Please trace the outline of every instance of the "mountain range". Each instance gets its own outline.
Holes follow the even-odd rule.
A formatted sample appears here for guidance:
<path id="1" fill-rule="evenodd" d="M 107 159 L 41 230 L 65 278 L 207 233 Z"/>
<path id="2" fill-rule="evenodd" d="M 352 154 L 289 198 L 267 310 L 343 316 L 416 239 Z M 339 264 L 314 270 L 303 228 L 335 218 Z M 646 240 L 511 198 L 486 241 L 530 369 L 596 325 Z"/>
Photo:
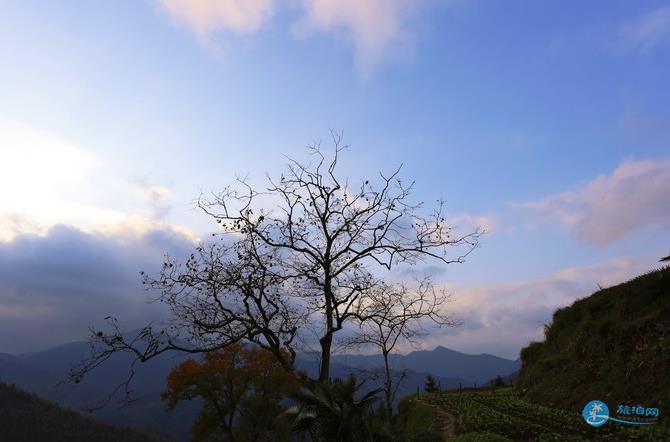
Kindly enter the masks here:
<path id="1" fill-rule="evenodd" d="M 87 376 L 81 384 L 64 383 L 69 369 L 89 353 L 89 345 L 85 342 L 74 342 L 41 351 L 17 355 L 0 353 L 0 380 L 17 386 L 39 396 L 75 410 L 89 409 L 103 404 L 110 394 L 127 376 L 132 356 L 125 354 L 116 354 Z M 133 403 L 121 406 L 117 398 L 101 409 L 90 412 L 96 417 L 106 422 L 139 428 L 153 434 L 172 437 L 178 440 L 187 440 L 191 428 L 200 406 L 197 401 L 180 404 L 172 413 L 167 414 L 160 395 L 165 386 L 165 379 L 172 368 L 185 359 L 183 355 L 166 355 L 136 366 L 132 387 Z M 405 376 L 398 392 L 398 398 L 422 389 L 427 375 L 432 375 L 443 389 L 481 385 L 498 375 L 505 376 L 515 373 L 520 368 L 520 361 L 506 359 L 487 354 L 473 355 L 462 353 L 442 347 L 438 347 L 431 351 L 415 351 L 405 355 L 392 355 L 391 366 L 397 371 L 404 370 Z M 362 380 L 382 366 L 381 355 L 334 355 L 331 366 L 332 376 L 343 378 L 353 373 Z M 298 357 L 297 365 L 314 376 L 318 369 L 318 360 L 306 353 Z M 367 388 L 375 388 L 378 381 L 373 379 L 366 381 Z"/>

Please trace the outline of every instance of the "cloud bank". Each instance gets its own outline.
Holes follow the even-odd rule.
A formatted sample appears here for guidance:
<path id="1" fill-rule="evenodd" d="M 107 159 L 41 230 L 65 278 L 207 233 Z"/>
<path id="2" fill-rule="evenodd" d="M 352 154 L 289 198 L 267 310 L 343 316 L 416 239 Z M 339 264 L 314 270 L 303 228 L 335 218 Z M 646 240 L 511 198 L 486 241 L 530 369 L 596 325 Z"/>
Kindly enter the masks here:
<path id="1" fill-rule="evenodd" d="M 133 184 L 121 176 L 111 175 L 101 167 L 101 162 L 91 150 L 65 139 L 57 134 L 34 127 L 24 123 L 0 119 L 0 216 L 0 241 L 10 241 L 24 233 L 44 235 L 54 226 L 61 224 L 73 226 L 84 232 L 106 234 L 122 234 L 132 230 L 138 235 L 152 230 L 169 228 L 163 220 L 170 209 L 170 188 L 142 180 Z M 105 201 L 105 193 L 116 196 L 119 204 L 111 208 Z M 184 227 L 173 226 L 169 227 L 195 239 L 195 233 Z M 87 194 L 88 189 L 96 189 L 96 195 Z"/>
<path id="2" fill-rule="evenodd" d="M 609 175 L 601 175 L 580 188 L 553 195 L 541 200 L 519 205 L 528 210 L 541 222 L 558 223 L 571 229 L 580 240 L 599 246 L 609 245 L 622 238 L 644 230 L 666 229 L 670 227 L 670 161 L 643 161 L 625 161 Z"/>
<path id="3" fill-rule="evenodd" d="M 139 270 L 156 271 L 160 268 L 164 252 L 182 256 L 191 250 L 193 243 L 188 237 L 169 229 L 156 229 L 139 234 L 133 230 L 107 235 L 86 233 L 70 226 L 55 226 L 44 236 L 22 234 L 10 242 L 0 242 L 0 352 L 8 353 L 30 351 L 85 338 L 90 325 L 102 323 L 106 315 L 118 316 L 127 328 L 139 327 L 147 321 L 163 318 L 161 305 L 147 303 L 148 295 L 140 283 Z"/>
<path id="4" fill-rule="evenodd" d="M 620 283 L 640 273 L 644 270 L 627 258 L 619 258 L 580 268 L 566 268 L 546 276 L 506 283 L 479 285 L 451 285 L 447 288 L 452 292 L 454 301 L 449 306 L 449 311 L 464 322 L 462 326 L 457 328 L 445 329 L 443 335 L 438 331 L 430 336 L 424 344 L 426 348 L 442 345 L 464 351 L 476 353 L 483 352 L 511 358 L 518 357 L 519 350 L 530 342 L 543 339 L 543 326 L 550 321 L 554 311 L 559 308 L 569 305 L 576 299 L 588 296 L 597 290 L 599 286 L 606 287 Z"/>

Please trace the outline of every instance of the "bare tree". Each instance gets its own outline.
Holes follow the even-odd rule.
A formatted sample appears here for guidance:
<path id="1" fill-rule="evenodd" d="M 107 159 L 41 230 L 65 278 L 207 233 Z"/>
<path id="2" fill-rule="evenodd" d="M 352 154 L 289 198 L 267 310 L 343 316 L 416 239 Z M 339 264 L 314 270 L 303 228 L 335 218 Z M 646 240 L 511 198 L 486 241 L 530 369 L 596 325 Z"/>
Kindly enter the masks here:
<path id="1" fill-rule="evenodd" d="M 92 356 L 73 369 L 71 377 L 77 380 L 116 352 L 131 352 L 140 363 L 171 350 L 193 353 L 206 353 L 239 342 L 252 342 L 274 353 L 284 367 L 292 368 L 300 342 L 304 341 L 307 326 L 317 327 L 320 358 L 319 382 L 328 381 L 333 337 L 349 321 L 367 322 L 368 318 L 357 308 L 375 281 L 372 272 L 376 268 L 389 270 L 401 263 L 411 265 L 430 259 L 446 264 L 460 262 L 477 246 L 480 230 L 457 237 L 444 219 L 442 201 L 438 201 L 431 212 L 424 216 L 422 204 L 409 201 L 413 183 L 404 183 L 399 176 L 400 168 L 389 175 L 379 174 L 378 179 L 364 179 L 356 183 L 342 180 L 336 173 L 339 156 L 344 148 L 340 134 L 334 134 L 335 152 L 328 158 L 317 144 L 310 149 L 314 162 L 306 164 L 289 158 L 285 172 L 276 178 L 267 177 L 268 187 L 261 191 L 251 186 L 246 179 L 237 179 L 237 185 L 198 199 L 197 206 L 217 222 L 220 229 L 210 244 L 199 246 L 184 264 L 168 256 L 158 276 L 144 275 L 144 283 L 161 293 L 157 300 L 170 307 L 170 321 L 160 329 L 150 324 L 133 338 L 121 334 L 113 318 L 111 330 L 92 332 Z"/>
<path id="2" fill-rule="evenodd" d="M 359 330 L 354 336 L 343 339 L 341 348 L 348 349 L 373 346 L 382 354 L 384 364 L 381 377 L 385 399 L 387 419 L 391 419 L 393 403 L 399 387 L 405 376 L 405 371 L 393 372 L 390 362 L 390 355 L 397 349 L 399 344 L 407 344 L 417 348 L 421 337 L 426 335 L 426 324 L 441 327 L 455 327 L 462 323 L 447 313 L 444 308 L 451 299 L 450 294 L 442 289 L 436 289 L 429 277 L 417 281 L 415 286 L 411 287 L 404 283 L 393 284 L 381 282 L 371 288 L 366 297 L 361 299 L 358 308 L 360 312 L 357 316 L 364 319 L 358 323 Z"/>

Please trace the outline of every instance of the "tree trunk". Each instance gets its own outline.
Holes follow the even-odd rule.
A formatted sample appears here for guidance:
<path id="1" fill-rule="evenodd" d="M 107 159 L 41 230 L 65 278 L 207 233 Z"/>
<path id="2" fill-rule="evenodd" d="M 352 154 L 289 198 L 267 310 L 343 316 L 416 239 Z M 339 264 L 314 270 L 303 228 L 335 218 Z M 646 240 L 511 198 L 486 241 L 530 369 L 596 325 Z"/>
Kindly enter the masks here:
<path id="1" fill-rule="evenodd" d="M 330 356 L 333 336 L 331 331 L 327 331 L 325 335 L 320 339 L 321 349 L 321 361 L 319 375 L 319 382 L 326 384 L 329 380 Z"/>
<path id="2" fill-rule="evenodd" d="M 383 355 L 385 368 L 384 390 L 386 402 L 386 409 L 387 419 L 390 424 L 392 415 L 392 382 L 389 362 L 388 358 L 389 354 L 388 351 L 383 351 Z"/>
<path id="3" fill-rule="evenodd" d="M 319 374 L 319 382 L 325 384 L 329 382 L 331 347 L 332 347 L 333 333 L 333 312 L 332 291 L 331 280 L 328 274 L 328 270 L 326 267 L 326 276 L 324 285 L 324 289 L 326 321 L 326 331 L 324 336 L 320 339 L 321 351 L 321 362 Z"/>

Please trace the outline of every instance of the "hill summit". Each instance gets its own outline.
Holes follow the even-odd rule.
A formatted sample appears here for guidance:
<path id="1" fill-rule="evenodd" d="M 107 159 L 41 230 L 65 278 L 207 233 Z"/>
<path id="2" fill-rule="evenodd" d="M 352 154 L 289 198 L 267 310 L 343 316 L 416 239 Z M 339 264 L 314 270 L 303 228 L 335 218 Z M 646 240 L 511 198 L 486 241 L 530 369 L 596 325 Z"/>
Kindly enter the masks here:
<path id="1" fill-rule="evenodd" d="M 598 399 L 609 403 L 660 407 L 662 421 L 670 412 L 670 319 L 670 266 L 648 273 L 616 286 L 604 289 L 555 312 L 551 323 L 545 326 L 545 342 L 533 342 L 521 352 L 522 363 L 517 386 L 528 400 L 546 405 L 579 410 L 590 400 Z"/>

